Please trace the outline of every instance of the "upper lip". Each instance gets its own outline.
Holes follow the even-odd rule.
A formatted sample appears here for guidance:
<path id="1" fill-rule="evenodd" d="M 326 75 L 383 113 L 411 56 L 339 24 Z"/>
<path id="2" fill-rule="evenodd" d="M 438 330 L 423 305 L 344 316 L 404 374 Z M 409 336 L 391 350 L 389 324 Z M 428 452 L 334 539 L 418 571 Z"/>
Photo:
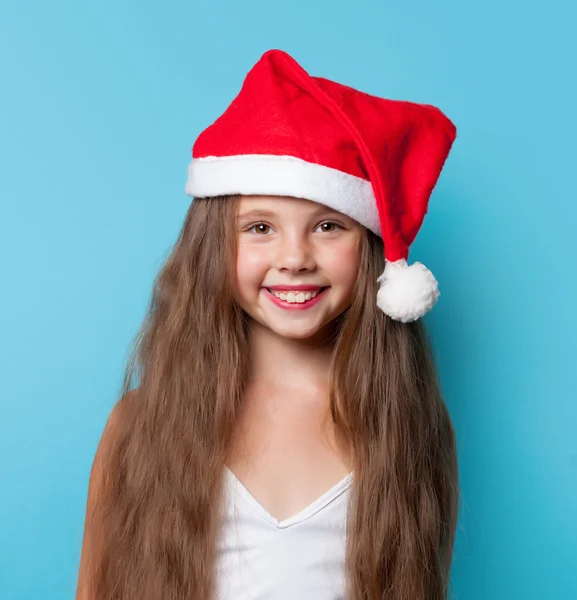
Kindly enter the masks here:
<path id="1" fill-rule="evenodd" d="M 300 285 L 284 285 L 266 286 L 269 290 L 282 291 L 287 291 L 291 290 L 298 291 L 312 291 L 319 290 L 326 286 L 311 285 L 305 284 Z"/>

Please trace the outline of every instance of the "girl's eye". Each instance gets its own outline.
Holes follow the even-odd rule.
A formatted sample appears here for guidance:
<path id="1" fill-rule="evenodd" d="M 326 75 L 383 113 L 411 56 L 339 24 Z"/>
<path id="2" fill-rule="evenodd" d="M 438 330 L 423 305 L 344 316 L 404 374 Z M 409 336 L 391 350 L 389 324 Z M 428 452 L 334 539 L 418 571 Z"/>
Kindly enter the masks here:
<path id="1" fill-rule="evenodd" d="M 340 227 L 337 223 L 333 222 L 325 222 L 318 226 L 320 227 L 329 226 L 333 226 L 337 228 L 341 228 Z M 323 231 L 326 232 L 330 233 L 336 230 L 334 229 L 332 230 L 324 228 Z"/>
<path id="2" fill-rule="evenodd" d="M 267 228 L 270 228 L 270 226 L 264 223 L 256 223 L 247 230 L 253 232 L 261 234 L 267 234 Z M 340 228 L 340 225 L 334 222 L 325 222 L 319 225 L 319 227 L 322 227 L 324 232 L 329 233 L 336 231 L 336 229 L 331 229 L 330 227 Z"/>
<path id="3" fill-rule="evenodd" d="M 249 231 L 251 231 L 255 229 L 256 228 L 258 233 L 267 233 L 262 230 L 270 226 L 264 223 L 257 223 L 249 228 Z"/>

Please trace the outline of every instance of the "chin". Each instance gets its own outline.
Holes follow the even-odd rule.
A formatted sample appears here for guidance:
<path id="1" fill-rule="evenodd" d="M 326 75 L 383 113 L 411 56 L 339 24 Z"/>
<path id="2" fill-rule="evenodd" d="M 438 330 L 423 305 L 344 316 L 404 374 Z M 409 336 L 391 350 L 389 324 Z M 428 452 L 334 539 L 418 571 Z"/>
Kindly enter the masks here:
<path id="1" fill-rule="evenodd" d="M 315 338 L 324 339 L 326 330 L 331 327 L 331 323 L 323 323 L 320 325 L 297 327 L 293 325 L 288 325 L 285 327 L 279 327 L 269 323 L 269 324 L 264 325 L 278 336 L 294 340 L 314 340 Z"/>
<path id="2" fill-rule="evenodd" d="M 292 339 L 306 339 L 312 337 L 319 332 L 319 328 L 313 328 L 277 327 L 267 324 L 266 326 L 273 332 L 279 336 Z"/>
<path id="3" fill-rule="evenodd" d="M 309 332 L 300 334 L 296 333 L 286 334 L 280 334 L 284 337 L 288 339 L 297 340 L 310 340 L 314 339 L 315 336 L 318 335 L 318 331 L 312 331 L 314 332 Z"/>

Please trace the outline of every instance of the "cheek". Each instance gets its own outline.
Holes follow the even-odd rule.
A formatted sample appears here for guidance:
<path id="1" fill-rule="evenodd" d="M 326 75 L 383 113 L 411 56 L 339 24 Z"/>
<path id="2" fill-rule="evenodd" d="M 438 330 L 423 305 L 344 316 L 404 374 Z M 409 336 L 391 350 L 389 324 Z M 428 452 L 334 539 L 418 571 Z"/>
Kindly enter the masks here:
<path id="1" fill-rule="evenodd" d="M 323 260 L 323 267 L 327 274 L 330 278 L 333 285 L 340 285 L 346 287 L 350 287 L 354 285 L 357 277 L 360 263 L 360 256 L 358 246 L 352 243 L 340 247 L 336 250 L 331 251 L 329 248 L 325 254 Z"/>
<path id="2" fill-rule="evenodd" d="M 246 291 L 250 288 L 260 285 L 267 270 L 267 265 L 266 254 L 258 249 L 243 246 L 239 245 L 237 254 L 236 267 L 236 271 L 237 285 L 241 291 Z"/>

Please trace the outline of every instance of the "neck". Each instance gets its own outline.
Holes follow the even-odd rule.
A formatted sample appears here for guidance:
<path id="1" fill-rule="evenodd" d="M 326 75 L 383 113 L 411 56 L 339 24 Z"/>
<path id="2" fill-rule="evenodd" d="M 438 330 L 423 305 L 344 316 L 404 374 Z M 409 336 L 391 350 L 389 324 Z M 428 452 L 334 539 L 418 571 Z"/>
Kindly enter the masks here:
<path id="1" fill-rule="evenodd" d="M 297 390 L 305 392 L 309 389 L 312 393 L 320 389 L 327 390 L 329 383 L 329 370 L 334 344 L 333 334 L 334 328 L 324 330 L 313 338 L 301 339 L 288 338 L 279 335 L 253 320 L 250 329 L 249 341 L 252 363 L 251 383 L 257 387 L 261 385 L 272 386 L 276 389 Z"/>
<path id="2" fill-rule="evenodd" d="M 309 425 L 314 422 L 318 424 L 317 434 L 340 454 L 346 456 L 342 440 L 336 436 L 330 410 L 330 367 L 334 345 L 334 325 L 310 339 L 294 339 L 280 336 L 252 319 L 249 334 L 249 350 L 251 354 L 251 374 L 238 418 L 236 432 L 231 445 L 231 457 L 245 453 L 243 441 L 253 431 L 258 431 L 263 426 L 270 430 L 280 426 L 282 430 L 300 430 L 304 419 Z M 233 464 L 236 459 L 229 457 Z"/>

